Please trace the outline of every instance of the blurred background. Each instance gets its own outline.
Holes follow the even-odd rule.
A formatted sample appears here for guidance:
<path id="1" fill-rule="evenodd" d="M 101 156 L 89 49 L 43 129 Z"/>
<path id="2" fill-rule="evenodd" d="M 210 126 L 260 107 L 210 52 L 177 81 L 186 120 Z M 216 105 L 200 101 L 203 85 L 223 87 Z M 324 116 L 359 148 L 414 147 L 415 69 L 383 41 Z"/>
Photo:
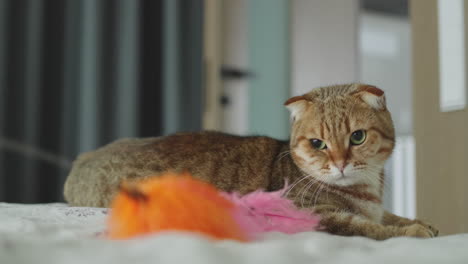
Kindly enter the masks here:
<path id="1" fill-rule="evenodd" d="M 420 149 L 416 146 L 442 140 L 438 134 L 429 139 L 424 121 L 413 122 L 413 115 L 432 124 L 425 108 L 430 100 L 413 98 L 414 92 L 438 88 L 437 45 L 424 50 L 428 43 L 437 43 L 437 0 L 406 0 L 125 0 L 0 0 L 0 202 L 39 203 L 63 201 L 62 187 L 72 162 L 79 153 L 95 149 L 118 138 L 158 136 L 180 131 L 214 129 L 240 135 L 260 134 L 287 140 L 289 131 L 289 116 L 282 104 L 287 98 L 307 92 L 315 87 L 356 81 L 376 85 L 385 90 L 389 109 L 393 114 L 397 135 L 397 146 L 387 169 L 385 208 L 406 217 L 431 216 L 432 204 L 439 202 L 440 208 L 451 201 L 442 202 L 432 194 L 424 192 L 430 184 L 419 169 L 428 159 L 435 167 L 437 156 L 424 158 L 435 149 Z M 418 67 L 432 64 L 436 65 L 435 74 Z M 437 94 L 432 104 L 439 110 Z M 464 223 L 452 230 L 468 229 Z M 416 68 L 420 79 L 414 80 L 413 72 Z M 456 210 L 468 207 L 462 202 Z M 411 63 L 417 57 L 427 59 Z M 441 215 L 434 221 L 443 222 Z M 460 163 L 464 163 L 466 156 L 462 156 Z M 427 61 L 428 55 L 435 60 Z"/>

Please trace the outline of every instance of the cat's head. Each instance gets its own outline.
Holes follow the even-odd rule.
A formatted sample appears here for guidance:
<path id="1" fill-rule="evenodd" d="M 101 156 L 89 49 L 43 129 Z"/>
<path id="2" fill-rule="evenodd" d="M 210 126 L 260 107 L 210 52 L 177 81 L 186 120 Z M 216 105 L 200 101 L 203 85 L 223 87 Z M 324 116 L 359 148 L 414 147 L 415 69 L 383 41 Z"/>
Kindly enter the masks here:
<path id="1" fill-rule="evenodd" d="M 385 162 L 389 157 L 394 147 L 394 129 L 392 119 L 386 105 L 384 91 L 374 86 L 362 84 L 349 84 L 317 88 L 304 95 L 291 98 L 284 104 L 290 110 L 293 122 L 290 141 L 291 155 L 294 161 L 303 172 L 322 182 L 344 186 L 355 184 L 382 181 L 379 177 Z"/>

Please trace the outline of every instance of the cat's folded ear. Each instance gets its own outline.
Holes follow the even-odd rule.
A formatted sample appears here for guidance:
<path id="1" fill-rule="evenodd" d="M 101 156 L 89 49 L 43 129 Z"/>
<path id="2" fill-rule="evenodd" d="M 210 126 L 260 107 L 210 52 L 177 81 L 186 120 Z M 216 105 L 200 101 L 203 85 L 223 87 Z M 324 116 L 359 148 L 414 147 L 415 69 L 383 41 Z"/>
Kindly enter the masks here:
<path id="1" fill-rule="evenodd" d="M 386 108 L 386 101 L 384 91 L 374 86 L 370 85 L 360 84 L 357 88 L 355 94 L 355 95 L 360 97 L 363 101 L 373 108 L 377 110 L 385 110 Z"/>
<path id="2" fill-rule="evenodd" d="M 290 112 L 293 119 L 296 119 L 305 111 L 307 102 L 304 96 L 296 96 L 287 100 L 284 104 L 288 109 Z"/>

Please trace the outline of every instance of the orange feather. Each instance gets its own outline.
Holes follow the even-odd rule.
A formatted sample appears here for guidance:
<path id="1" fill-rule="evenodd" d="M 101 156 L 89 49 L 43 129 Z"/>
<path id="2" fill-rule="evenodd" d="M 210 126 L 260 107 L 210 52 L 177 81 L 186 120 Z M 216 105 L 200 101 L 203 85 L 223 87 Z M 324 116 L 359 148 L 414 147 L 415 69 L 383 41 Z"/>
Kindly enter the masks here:
<path id="1" fill-rule="evenodd" d="M 193 179 L 188 173 L 179 174 L 167 173 L 165 175 L 135 182 L 126 182 L 121 185 L 120 190 L 113 202 L 108 224 L 109 228 L 108 232 L 111 239 L 124 239 L 147 234 L 170 230 L 195 232 L 204 234 L 216 239 L 230 239 L 247 242 L 248 238 L 232 217 L 232 210 L 236 207 L 231 201 L 222 196 L 218 190 L 210 184 Z"/>

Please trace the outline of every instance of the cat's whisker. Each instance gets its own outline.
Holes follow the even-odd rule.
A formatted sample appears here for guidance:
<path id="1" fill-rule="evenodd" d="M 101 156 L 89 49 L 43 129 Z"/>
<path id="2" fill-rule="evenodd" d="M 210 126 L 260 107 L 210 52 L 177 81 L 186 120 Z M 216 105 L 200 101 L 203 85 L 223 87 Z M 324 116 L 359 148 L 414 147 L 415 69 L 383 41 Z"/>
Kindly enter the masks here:
<path id="1" fill-rule="evenodd" d="M 329 189 L 327 188 L 325 189 L 327 196 L 327 201 L 329 201 Z"/>
<path id="2" fill-rule="evenodd" d="M 277 162 L 282 161 L 280 160 L 287 156 L 290 155 L 291 151 L 289 150 L 285 150 L 287 151 L 284 151 L 278 154 L 277 158 Z"/>
<path id="3" fill-rule="evenodd" d="M 302 187 L 296 195 L 294 199 L 295 199 L 299 196 L 301 196 L 301 207 L 303 207 L 303 198 L 304 196 L 313 185 L 317 183 L 321 183 L 314 177 L 315 176 L 309 175 L 305 177 L 309 179 L 309 182 L 308 182 L 303 186 Z"/>
<path id="4" fill-rule="evenodd" d="M 288 189 L 284 196 L 287 197 L 290 192 L 291 192 L 293 188 L 297 186 L 299 183 L 308 178 L 313 178 L 313 176 L 304 174 L 304 177 L 303 177 L 298 180 L 293 184 L 289 187 L 288 188 Z"/>
<path id="5" fill-rule="evenodd" d="M 319 192 L 321 188 L 323 188 L 325 184 L 324 181 L 322 181 L 323 176 L 319 176 L 319 180 L 318 178 L 317 181 L 319 184 L 315 191 L 314 192 L 311 196 L 310 202 L 311 202 L 313 198 L 314 199 L 315 196 L 315 201 L 313 205 L 314 206 L 316 205 L 316 201 L 318 196 L 320 192 Z"/>
<path id="6" fill-rule="evenodd" d="M 314 182 L 314 178 L 312 177 L 308 177 L 308 181 L 309 180 L 306 184 L 302 186 L 296 194 L 294 200 L 295 200 L 299 197 L 297 196 L 301 197 L 302 193 L 303 195 L 305 191 L 306 190 L 308 185 L 312 182 Z M 302 203 L 301 206 L 302 208 Z"/>
<path id="7" fill-rule="evenodd" d="M 315 179 L 314 179 L 310 181 L 306 186 L 303 192 L 302 191 L 301 202 L 301 207 L 304 208 L 304 201 L 305 196 L 309 190 L 313 185 L 314 184 L 316 183 Z"/>
<path id="8" fill-rule="evenodd" d="M 366 178 L 374 181 L 374 180 L 378 181 L 378 183 L 382 185 L 385 190 L 390 189 L 391 189 L 391 186 L 390 186 L 388 181 L 386 181 L 379 176 L 380 177 L 376 177 Z M 368 168 L 367 166 L 366 171 L 368 171 L 376 175 L 380 175 L 380 174 L 382 171 L 382 167 L 375 165 L 368 165 Z M 367 176 L 371 177 L 368 175 L 367 175 Z"/>
<path id="9" fill-rule="evenodd" d="M 387 197 L 388 195 L 388 191 L 391 190 L 391 187 L 388 182 L 387 182 L 380 177 L 376 177 L 376 175 L 379 175 L 382 169 L 376 166 L 374 167 L 376 168 L 370 168 L 365 171 L 370 172 L 368 173 L 364 173 L 360 175 L 365 178 L 365 180 L 375 186 L 380 186 L 382 189 L 382 194 L 380 195 L 385 195 L 387 196 L 382 198 L 386 199 L 391 197 Z"/>
<path id="10" fill-rule="evenodd" d="M 309 202 L 311 202 L 315 195 L 315 197 L 314 201 L 312 205 L 313 206 L 315 206 L 317 204 L 317 200 L 320 194 L 323 189 L 325 189 L 327 188 L 324 188 L 324 184 L 325 183 L 321 182 L 318 187 L 316 191 L 312 197 L 311 201 Z"/>
<path id="11" fill-rule="evenodd" d="M 315 197 L 314 201 L 313 206 L 316 206 L 317 204 L 318 198 L 319 198 L 321 193 L 325 190 L 327 193 L 327 188 L 324 188 L 324 185 L 321 185 L 319 188 L 318 192 Z"/>
<path id="12" fill-rule="evenodd" d="M 377 177 L 375 177 L 375 175 L 367 173 L 364 173 L 360 175 L 363 176 L 367 182 L 371 183 L 373 185 L 380 185 L 381 180 Z"/>
<path id="13" fill-rule="evenodd" d="M 323 190 L 325 190 L 328 196 L 329 188 L 328 189 L 324 181 L 323 182 L 322 186 Z M 317 194 L 317 198 L 319 195 L 320 194 Z M 317 199 L 316 197 L 315 204 Z"/>

